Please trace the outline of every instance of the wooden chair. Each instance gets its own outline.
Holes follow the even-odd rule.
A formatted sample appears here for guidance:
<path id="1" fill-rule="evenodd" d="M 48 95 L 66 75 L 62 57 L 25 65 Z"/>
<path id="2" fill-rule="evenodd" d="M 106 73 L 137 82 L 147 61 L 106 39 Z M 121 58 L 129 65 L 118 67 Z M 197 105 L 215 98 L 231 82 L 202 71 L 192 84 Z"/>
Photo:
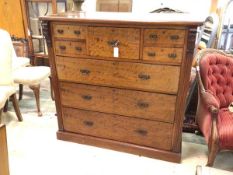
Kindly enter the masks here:
<path id="1" fill-rule="evenodd" d="M 18 102 L 16 98 L 16 91 L 13 80 L 12 71 L 12 53 L 13 51 L 11 45 L 11 41 L 9 33 L 5 31 L 0 29 L 0 123 L 1 121 L 1 115 L 3 108 L 5 105 L 5 104 L 9 97 L 10 98 L 12 99 L 13 104 L 18 120 L 21 121 L 23 120 L 19 109 Z"/>
<path id="2" fill-rule="evenodd" d="M 214 162 L 217 153 L 221 150 L 233 150 L 233 107 L 231 108 L 230 106 L 233 102 L 233 55 L 226 54 L 220 51 L 213 49 L 204 49 L 198 53 L 196 57 L 198 61 L 197 70 L 198 85 L 199 89 L 198 94 L 197 121 L 199 127 L 204 136 L 206 141 L 208 144 L 209 153 L 207 166 L 212 166 Z"/>

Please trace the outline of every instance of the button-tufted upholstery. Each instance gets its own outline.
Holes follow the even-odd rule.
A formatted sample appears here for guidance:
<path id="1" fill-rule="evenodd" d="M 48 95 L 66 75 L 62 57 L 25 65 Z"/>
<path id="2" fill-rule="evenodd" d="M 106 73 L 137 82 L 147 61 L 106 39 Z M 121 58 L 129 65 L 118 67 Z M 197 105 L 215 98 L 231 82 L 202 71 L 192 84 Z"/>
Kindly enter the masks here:
<path id="1" fill-rule="evenodd" d="M 211 54 L 205 55 L 200 61 L 200 71 L 204 87 L 208 90 L 212 92 L 215 97 L 216 97 L 220 104 L 220 108 L 227 107 L 232 101 L 233 103 L 233 59 L 230 58 L 224 55 L 213 53 Z"/>
<path id="2" fill-rule="evenodd" d="M 212 165 L 215 157 L 218 151 L 222 149 L 233 149 L 233 113 L 229 111 L 228 107 L 233 101 L 233 55 L 228 55 L 222 52 L 218 51 L 214 49 L 206 49 L 197 53 L 198 65 L 199 70 L 197 68 L 199 83 L 199 94 L 197 114 L 197 119 L 199 127 L 203 134 L 209 146 L 209 152 L 208 165 Z"/>

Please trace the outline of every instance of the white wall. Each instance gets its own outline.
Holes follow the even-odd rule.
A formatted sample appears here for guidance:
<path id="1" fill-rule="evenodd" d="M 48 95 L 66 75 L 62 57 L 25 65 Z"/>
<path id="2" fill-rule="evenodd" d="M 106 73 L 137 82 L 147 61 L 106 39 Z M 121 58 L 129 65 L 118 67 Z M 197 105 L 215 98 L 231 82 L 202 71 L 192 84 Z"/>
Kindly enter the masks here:
<path id="1" fill-rule="evenodd" d="M 207 16 L 209 12 L 211 0 L 132 0 L 133 2 L 132 12 L 135 13 L 147 13 L 156 9 L 163 7 L 168 7 L 173 9 L 177 9 L 182 11 L 187 12 L 194 14 Z M 85 0 L 83 7 L 84 10 L 90 12 L 94 12 L 96 9 L 96 0 Z"/>
<path id="2" fill-rule="evenodd" d="M 133 12 L 143 13 L 145 12 L 149 12 L 159 8 L 168 7 L 174 9 L 180 10 L 182 11 L 200 15 L 200 14 L 207 15 L 208 15 L 209 10 L 210 6 L 210 0 L 133 0 Z"/>

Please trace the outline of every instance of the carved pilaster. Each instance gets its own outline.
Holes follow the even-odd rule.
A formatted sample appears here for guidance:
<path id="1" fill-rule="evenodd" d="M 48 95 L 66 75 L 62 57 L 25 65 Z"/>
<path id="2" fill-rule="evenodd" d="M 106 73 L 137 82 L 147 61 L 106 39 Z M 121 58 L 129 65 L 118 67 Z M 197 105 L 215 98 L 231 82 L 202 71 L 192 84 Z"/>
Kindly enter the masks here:
<path id="1" fill-rule="evenodd" d="M 195 48 L 195 43 L 196 39 L 197 29 L 195 28 L 191 28 L 190 30 L 189 28 L 188 34 L 188 38 L 187 49 L 187 53 L 191 55 L 196 52 L 194 50 Z"/>
<path id="2" fill-rule="evenodd" d="M 51 36 L 50 32 L 49 23 L 48 21 L 42 21 L 41 26 L 42 26 L 43 34 L 46 40 L 46 42 L 48 47 L 52 47 L 52 43 Z"/>

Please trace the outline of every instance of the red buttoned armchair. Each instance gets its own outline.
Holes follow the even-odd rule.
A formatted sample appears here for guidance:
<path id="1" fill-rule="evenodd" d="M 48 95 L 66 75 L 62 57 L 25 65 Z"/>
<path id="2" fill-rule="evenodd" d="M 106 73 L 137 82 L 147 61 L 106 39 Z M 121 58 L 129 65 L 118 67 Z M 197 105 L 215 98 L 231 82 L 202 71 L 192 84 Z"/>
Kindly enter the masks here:
<path id="1" fill-rule="evenodd" d="M 209 154 L 208 155 L 208 161 L 207 166 L 213 166 L 216 155 L 219 151 L 224 149 L 229 150 L 233 150 L 233 113 L 229 111 L 229 106 L 233 101 L 233 55 L 226 54 L 220 51 L 213 49 L 204 49 L 197 54 L 196 58 L 198 61 L 197 72 L 199 89 L 198 96 L 199 94 L 197 113 L 197 119 L 198 125 L 203 134 L 208 145 Z"/>

